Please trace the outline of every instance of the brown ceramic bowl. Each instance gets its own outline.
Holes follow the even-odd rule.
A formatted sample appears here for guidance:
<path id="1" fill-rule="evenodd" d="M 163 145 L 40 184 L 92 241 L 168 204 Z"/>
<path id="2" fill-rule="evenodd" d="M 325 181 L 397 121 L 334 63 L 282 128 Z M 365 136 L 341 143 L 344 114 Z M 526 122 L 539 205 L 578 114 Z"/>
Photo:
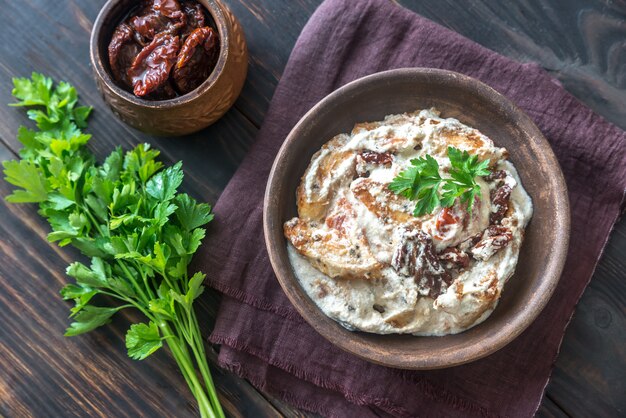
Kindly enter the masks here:
<path id="1" fill-rule="evenodd" d="M 291 131 L 276 157 L 267 185 L 264 206 L 264 226 L 266 243 L 273 269 L 285 293 L 304 319 L 329 341 L 341 348 L 367 360 L 387 366 L 408 369 L 431 369 L 448 367 L 472 361 L 491 354 L 516 338 L 539 314 L 550 298 L 560 277 L 568 248 L 570 216 L 566 185 L 558 163 L 548 143 L 527 115 L 496 91 L 475 79 L 456 73 L 442 70 L 413 68 L 388 71 L 365 77 L 348 84 L 329 95 L 312 108 Z M 296 279 L 288 258 L 282 223 L 297 215 L 295 191 L 313 153 L 336 134 L 350 131 L 356 122 L 383 120 L 384 116 L 433 106 L 438 108 L 444 117 L 453 117 L 468 125 L 476 128 L 494 140 L 497 145 L 506 147 L 534 204 L 534 215 L 527 229 L 516 271 L 504 288 L 499 304 L 490 317 L 481 324 L 462 333 L 440 337 L 419 337 L 408 335 L 383 335 L 348 331 L 323 313 L 307 295 Z"/>
<path id="2" fill-rule="evenodd" d="M 97 17 L 92 30 L 90 44 L 90 56 L 97 84 L 106 102 L 120 119 L 134 127 L 149 134 L 174 136 L 188 134 L 199 130 L 215 122 L 233 105 L 241 90 L 246 77 L 248 62 L 247 48 L 242 28 L 236 18 L 220 0 L 198 0 L 207 10 L 215 22 L 220 38 L 220 55 L 213 71 L 204 83 L 190 93 L 168 100 L 145 100 L 135 96 L 115 83 L 111 75 L 108 57 L 108 46 L 115 28 L 128 13 L 137 4 L 136 0 L 108 0 Z"/>

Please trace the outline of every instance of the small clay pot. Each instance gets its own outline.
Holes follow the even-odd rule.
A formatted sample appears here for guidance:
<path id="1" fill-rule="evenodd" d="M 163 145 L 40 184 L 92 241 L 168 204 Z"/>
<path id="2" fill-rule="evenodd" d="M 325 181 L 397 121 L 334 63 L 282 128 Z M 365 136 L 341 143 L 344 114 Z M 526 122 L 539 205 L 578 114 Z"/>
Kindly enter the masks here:
<path id="1" fill-rule="evenodd" d="M 184 95 L 169 100 L 147 100 L 137 97 L 117 84 L 112 78 L 108 58 L 108 46 L 115 28 L 137 3 L 135 0 L 109 0 L 103 7 L 97 17 L 92 30 L 90 42 L 90 56 L 97 84 L 106 102 L 120 119 L 131 126 L 149 134 L 168 136 L 185 135 L 203 129 L 218 120 L 235 102 L 243 86 L 247 74 L 248 60 L 247 48 L 243 31 L 237 19 L 220 0 L 197 0 L 203 5 L 214 20 L 220 39 L 220 54 L 214 69 L 207 79 L 196 89 Z"/>

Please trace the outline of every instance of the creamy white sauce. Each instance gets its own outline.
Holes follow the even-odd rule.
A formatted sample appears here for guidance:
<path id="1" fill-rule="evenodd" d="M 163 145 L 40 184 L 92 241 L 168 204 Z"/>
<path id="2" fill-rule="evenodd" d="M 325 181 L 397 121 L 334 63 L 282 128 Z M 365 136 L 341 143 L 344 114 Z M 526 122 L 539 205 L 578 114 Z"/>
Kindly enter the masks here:
<path id="1" fill-rule="evenodd" d="M 347 198 L 355 212 L 357 224 L 363 231 L 373 255 L 383 266 L 377 278 L 330 278 L 317 269 L 292 245 L 288 243 L 288 254 L 296 276 L 306 292 L 323 312 L 349 329 L 383 334 L 398 333 L 409 333 L 417 335 L 443 335 L 461 332 L 484 321 L 495 308 L 504 285 L 514 272 L 523 238 L 523 232 L 532 215 L 532 201 L 522 186 L 514 165 L 502 158 L 507 154 L 504 149 L 495 147 L 490 139 L 455 119 L 440 118 L 435 110 L 423 110 L 418 113 L 407 115 L 391 115 L 373 129 L 362 129 L 348 138 L 341 150 L 392 152 L 394 159 L 390 166 L 378 166 L 370 171 L 368 179 L 386 185 L 415 158 L 429 154 L 439 162 L 441 175 L 445 177 L 449 164 L 446 140 L 442 140 L 441 134 L 451 131 L 465 135 L 475 135 L 476 141 L 456 143 L 452 146 L 480 155 L 480 159 L 490 158 L 498 162 L 496 168 L 508 172 L 505 182 L 512 189 L 507 216 L 500 222 L 511 231 L 513 240 L 493 254 L 483 254 L 485 261 L 473 259 L 467 269 L 455 274 L 453 282 L 445 292 L 432 299 L 416 279 L 399 274 L 389 265 L 397 242 L 394 234 L 399 224 L 383 220 L 356 198 L 349 188 L 351 178 L 329 180 L 321 186 L 324 193 L 336 185 L 342 187 L 334 195 Z M 437 212 L 421 220 L 421 229 L 433 236 L 433 243 L 437 251 L 454 246 L 483 231 L 489 226 L 489 217 L 492 209 L 490 202 L 490 185 L 480 179 L 482 198 L 464 227 L 460 221 L 443 231 L 437 229 Z M 305 186 L 320 180 L 313 177 L 319 168 L 319 158 L 309 166 L 303 178 Z M 384 195 L 379 193 L 375 198 L 382 206 L 388 203 Z M 340 167 L 340 172 L 347 176 L 351 175 L 347 167 Z"/>

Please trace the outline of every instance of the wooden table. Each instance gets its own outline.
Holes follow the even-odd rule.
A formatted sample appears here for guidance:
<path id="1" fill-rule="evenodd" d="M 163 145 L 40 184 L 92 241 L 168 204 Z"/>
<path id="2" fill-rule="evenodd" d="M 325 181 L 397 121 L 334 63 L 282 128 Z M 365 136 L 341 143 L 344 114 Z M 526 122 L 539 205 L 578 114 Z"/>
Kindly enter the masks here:
<path id="1" fill-rule="evenodd" d="M 163 350 L 142 363 L 127 359 L 122 337 L 134 317 L 119 315 L 112 324 L 82 337 L 63 338 L 69 306 L 57 294 L 66 279 L 65 266 L 77 257 L 77 252 L 52 246 L 44 239 L 49 228 L 37 215 L 35 206 L 8 205 L 2 201 L 0 208 L 0 415 L 10 417 L 109 416 L 195 416 L 195 403 L 170 356 Z M 33 70 L 70 82 L 78 88 L 82 101 L 95 107 L 89 130 L 94 134 L 90 147 L 100 158 L 118 145 L 128 148 L 144 140 L 160 148 L 165 162 L 184 160 L 186 191 L 203 200 L 215 202 L 256 136 L 295 39 L 320 0 L 225 0 L 244 26 L 250 51 L 250 68 L 244 91 L 233 109 L 220 122 L 197 134 L 183 139 L 157 139 L 139 133 L 119 122 L 102 102 L 89 69 L 88 40 L 92 23 L 104 0 L 13 1 L 0 1 L 0 103 L 11 102 L 11 77 L 26 76 Z M 539 62 L 583 102 L 621 127 L 626 129 L 626 2 L 622 0 L 551 0 L 523 1 L 479 0 L 469 3 L 456 0 L 400 0 L 403 5 L 490 48 L 518 60 Z M 626 223 L 622 221 L 612 234 L 605 253 L 569 327 L 539 415 L 556 417 L 623 416 L 626 412 L 626 276 Z M 291 408 L 234 375 L 214 368 L 223 407 L 230 416 L 311 416 Z M 0 160 L 15 158 L 19 147 L 15 138 L 18 125 L 29 123 L 23 111 L 0 105 Z M 208 335 L 220 296 L 210 291 L 202 297 L 200 317 Z M 0 195 L 5 196 L 11 188 L 0 180 Z"/>

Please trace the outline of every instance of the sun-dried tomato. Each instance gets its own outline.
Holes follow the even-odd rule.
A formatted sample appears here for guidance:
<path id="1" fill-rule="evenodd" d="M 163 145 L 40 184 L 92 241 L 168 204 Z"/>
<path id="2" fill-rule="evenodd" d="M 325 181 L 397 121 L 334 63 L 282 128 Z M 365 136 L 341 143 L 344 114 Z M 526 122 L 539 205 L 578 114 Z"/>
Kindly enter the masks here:
<path id="1" fill-rule="evenodd" d="M 381 153 L 372 151 L 365 150 L 367 151 L 362 151 L 359 155 L 365 162 L 383 165 L 389 165 L 393 162 L 393 158 L 391 154 L 385 152 Z"/>
<path id="2" fill-rule="evenodd" d="M 453 226 L 460 222 L 460 217 L 454 213 L 453 209 L 446 207 L 441 210 L 437 216 L 435 224 L 435 237 L 440 240 L 444 240 L 451 230 Z"/>
<path id="3" fill-rule="evenodd" d="M 494 170 L 496 171 L 492 171 L 489 175 L 485 176 L 485 180 L 488 182 L 496 181 L 497 180 L 501 180 L 505 179 L 507 175 L 506 171 L 502 170 Z"/>
<path id="4" fill-rule="evenodd" d="M 151 42 L 158 33 L 168 33 L 174 35 L 186 25 L 186 16 L 183 12 L 177 0 L 151 0 L 143 3 L 143 5 L 136 14 L 129 19 L 129 23 L 135 29 L 135 39 L 143 46 Z"/>
<path id="5" fill-rule="evenodd" d="M 134 95 L 143 96 L 155 91 L 166 83 L 168 79 L 170 71 L 176 60 L 179 48 L 179 37 L 166 34 L 158 34 L 150 44 L 143 48 L 137 56 L 128 72 L 132 82 Z"/>
<path id="6" fill-rule="evenodd" d="M 467 268 L 469 266 L 470 260 L 469 255 L 455 247 L 448 247 L 438 254 L 439 260 L 443 263 L 446 268 L 451 269 L 459 269 L 459 270 Z"/>
<path id="7" fill-rule="evenodd" d="M 393 254 L 391 265 L 394 270 L 399 274 L 406 277 L 413 277 L 420 288 L 424 289 L 430 297 L 435 298 L 446 291 L 447 287 L 452 283 L 452 278 L 449 272 L 444 269 L 435 253 L 432 237 L 428 234 L 420 230 L 403 228 L 399 233 L 399 243 Z"/>
<path id="8" fill-rule="evenodd" d="M 512 191 L 511 187 L 505 184 L 495 190 L 491 193 L 491 197 L 492 211 L 490 215 L 490 224 L 499 224 L 504 217 L 509 207 L 509 203 L 510 197 Z"/>
<path id="9" fill-rule="evenodd" d="M 160 86 L 155 90 L 143 97 L 144 99 L 153 100 L 164 100 L 171 99 L 177 97 L 177 94 L 171 83 L 171 79 L 168 79 L 165 83 Z"/>
<path id="10" fill-rule="evenodd" d="M 494 225 L 490 225 L 483 233 L 481 240 L 473 247 L 471 251 L 474 258 L 478 260 L 487 260 L 497 252 L 508 245 L 512 240 L 513 236 L 511 230 L 506 227 Z"/>
<path id="11" fill-rule="evenodd" d="M 356 159 L 356 172 L 359 177 L 368 177 L 372 170 L 379 166 L 383 166 L 390 167 L 393 161 L 393 156 L 387 152 L 382 153 L 366 150 L 357 154 Z"/>
<path id="12" fill-rule="evenodd" d="M 203 8 L 200 4 L 194 1 L 188 0 L 183 0 L 181 7 L 186 17 L 186 26 L 183 33 L 183 36 L 189 35 L 193 30 L 202 27 L 207 26 L 206 20 L 206 16 Z"/>
<path id="13" fill-rule="evenodd" d="M 202 27 L 194 30 L 186 39 L 180 51 L 176 65 L 173 74 L 174 83 L 178 91 L 182 94 L 188 93 L 196 88 L 205 81 L 213 69 L 218 58 L 219 52 L 219 40 L 216 31 L 209 27 Z"/>
<path id="14" fill-rule="evenodd" d="M 122 23 L 115 30 L 108 48 L 110 68 L 116 81 L 121 82 L 130 87 L 130 81 L 127 76 L 127 71 L 134 60 L 135 56 L 139 53 L 140 49 L 139 45 L 135 42 L 133 37 L 134 33 L 133 29 L 128 24 Z"/>
<path id="15" fill-rule="evenodd" d="M 164 16 L 173 19 L 180 19 L 183 14 L 180 4 L 177 0 L 153 0 L 152 5 L 153 9 L 157 11 Z"/>

